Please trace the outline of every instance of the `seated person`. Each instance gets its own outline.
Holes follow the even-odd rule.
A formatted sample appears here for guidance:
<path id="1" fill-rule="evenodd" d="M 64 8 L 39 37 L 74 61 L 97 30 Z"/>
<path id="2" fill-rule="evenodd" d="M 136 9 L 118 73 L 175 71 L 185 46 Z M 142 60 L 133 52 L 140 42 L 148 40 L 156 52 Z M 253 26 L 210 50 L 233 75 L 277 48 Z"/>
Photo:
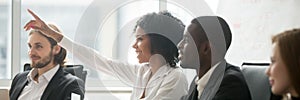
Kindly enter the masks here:
<path id="1" fill-rule="evenodd" d="M 29 34 L 29 38 L 28 43 L 29 49 L 28 53 L 31 60 L 31 64 L 32 70 L 19 73 L 14 78 L 12 82 L 11 88 L 9 92 L 10 100 L 70 100 L 72 95 L 80 95 L 81 99 L 83 99 L 85 90 L 84 89 L 84 82 L 79 78 L 68 73 L 63 70 L 64 64 L 64 60 L 66 56 L 66 50 L 58 45 L 56 41 L 44 35 L 38 30 L 32 30 Z M 59 31 L 55 25 L 49 24 L 52 29 Z"/>
<path id="2" fill-rule="evenodd" d="M 271 89 L 273 94 L 277 95 L 281 95 L 279 96 L 273 96 L 272 95 L 271 100 L 300 100 L 300 29 L 292 29 L 294 30 L 289 30 L 279 34 L 275 35 L 272 39 L 273 48 L 273 52 L 271 56 L 271 63 L 270 67 L 266 70 L 266 73 L 269 77 L 270 84 L 272 87 Z"/>
<path id="3" fill-rule="evenodd" d="M 180 63 L 183 68 L 187 68 L 196 69 L 197 73 L 196 77 L 190 86 L 189 94 L 180 99 L 187 100 L 243 100 L 251 100 L 251 96 L 246 82 L 240 68 L 227 63 L 224 57 L 231 43 L 231 32 L 229 26 L 223 18 L 216 16 L 202 16 L 196 18 L 192 20 L 190 25 L 188 26 L 187 30 L 184 34 L 184 38 L 178 45 L 179 51 L 179 55 Z"/>

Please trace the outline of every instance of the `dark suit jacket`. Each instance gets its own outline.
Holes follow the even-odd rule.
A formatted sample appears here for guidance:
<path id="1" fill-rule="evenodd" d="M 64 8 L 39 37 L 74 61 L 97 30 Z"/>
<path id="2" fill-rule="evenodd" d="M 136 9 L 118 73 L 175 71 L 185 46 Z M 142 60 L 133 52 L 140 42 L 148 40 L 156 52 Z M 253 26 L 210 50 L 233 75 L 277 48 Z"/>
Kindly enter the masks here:
<path id="1" fill-rule="evenodd" d="M 226 68 L 224 74 L 224 76 L 222 80 L 219 88 L 216 94 L 213 98 L 213 100 L 251 100 L 251 97 L 250 92 L 248 88 L 248 86 L 241 71 L 238 67 L 226 63 Z M 196 84 L 195 84 L 193 80 L 192 83 L 190 87 L 189 92 L 187 96 L 182 97 L 182 100 L 197 100 L 198 98 L 198 93 Z"/>
<path id="2" fill-rule="evenodd" d="M 60 67 L 51 80 L 48 84 L 46 88 L 41 97 L 41 100 L 70 100 L 71 98 L 71 93 L 73 93 L 77 94 L 81 96 L 81 100 L 82 98 L 83 100 L 85 91 L 84 88 L 84 82 L 80 79 L 64 71 L 63 68 Z M 25 71 L 18 74 L 17 74 L 13 80 L 10 91 L 9 92 L 10 100 L 17 100 L 21 93 L 23 89 L 28 83 L 27 76 L 29 73 L 29 71 Z"/>

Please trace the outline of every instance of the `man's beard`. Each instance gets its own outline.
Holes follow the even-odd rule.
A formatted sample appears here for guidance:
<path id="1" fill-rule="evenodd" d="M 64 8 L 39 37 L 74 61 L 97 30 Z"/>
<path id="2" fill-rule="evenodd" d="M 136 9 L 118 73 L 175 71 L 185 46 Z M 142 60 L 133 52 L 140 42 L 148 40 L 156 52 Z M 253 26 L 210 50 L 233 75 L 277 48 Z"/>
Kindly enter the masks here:
<path id="1" fill-rule="evenodd" d="M 42 60 L 35 63 L 36 62 L 32 62 L 32 68 L 43 68 L 50 63 L 53 57 L 52 54 L 52 50 L 51 50 L 48 56 L 45 57 L 41 59 Z"/>

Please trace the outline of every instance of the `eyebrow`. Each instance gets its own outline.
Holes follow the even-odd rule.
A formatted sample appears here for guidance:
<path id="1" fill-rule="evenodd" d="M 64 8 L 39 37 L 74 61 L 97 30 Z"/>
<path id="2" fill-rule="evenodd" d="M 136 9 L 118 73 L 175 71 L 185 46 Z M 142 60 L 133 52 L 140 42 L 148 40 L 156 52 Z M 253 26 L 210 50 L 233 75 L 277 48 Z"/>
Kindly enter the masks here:
<path id="1" fill-rule="evenodd" d="M 38 42 L 33 44 L 37 45 L 41 45 L 43 43 Z"/>
<path id="2" fill-rule="evenodd" d="M 42 45 L 42 43 L 38 42 L 36 43 L 33 44 L 35 45 Z M 28 45 L 31 45 L 29 42 Z"/>

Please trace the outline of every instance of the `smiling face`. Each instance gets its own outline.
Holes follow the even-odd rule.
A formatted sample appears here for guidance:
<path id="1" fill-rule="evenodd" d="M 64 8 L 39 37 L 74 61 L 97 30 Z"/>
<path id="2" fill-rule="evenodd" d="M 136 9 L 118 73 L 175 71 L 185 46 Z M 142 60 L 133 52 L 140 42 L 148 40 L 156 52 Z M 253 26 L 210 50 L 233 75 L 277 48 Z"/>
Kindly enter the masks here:
<path id="1" fill-rule="evenodd" d="M 29 37 L 28 43 L 29 49 L 28 53 L 32 63 L 31 63 L 33 68 L 42 68 L 50 64 L 51 63 L 53 63 L 53 56 L 54 56 L 52 52 L 53 51 L 49 42 L 46 37 L 42 36 L 40 33 L 34 32 L 36 33 L 32 33 Z"/>
<path id="2" fill-rule="evenodd" d="M 134 43 L 132 47 L 134 48 L 136 53 L 137 53 L 137 57 L 139 61 L 139 63 L 142 63 L 149 62 L 149 60 L 152 54 L 151 53 L 151 49 L 150 40 L 148 36 L 146 34 L 143 29 L 138 26 L 136 29 L 136 42 Z"/>
<path id="3" fill-rule="evenodd" d="M 284 63 L 281 56 L 279 48 L 276 42 L 275 44 L 274 42 L 273 47 L 273 52 L 271 58 L 271 62 L 272 62 L 270 66 L 266 71 L 266 73 L 269 77 L 269 80 L 272 87 L 272 92 L 279 95 L 287 93 L 291 88 L 290 78 L 288 76 L 288 72 L 286 67 L 287 67 Z"/>

